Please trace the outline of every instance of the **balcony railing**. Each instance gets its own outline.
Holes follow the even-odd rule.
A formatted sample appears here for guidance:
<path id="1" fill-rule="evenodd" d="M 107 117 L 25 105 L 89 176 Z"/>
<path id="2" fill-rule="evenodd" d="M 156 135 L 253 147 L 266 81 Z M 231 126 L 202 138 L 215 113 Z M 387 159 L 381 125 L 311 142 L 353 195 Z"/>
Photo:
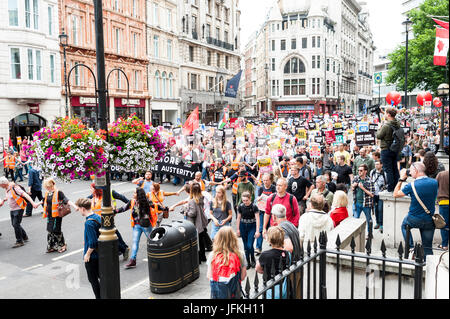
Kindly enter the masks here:
<path id="1" fill-rule="evenodd" d="M 223 48 L 227 50 L 233 51 L 235 46 L 227 42 L 219 40 L 215 38 L 210 37 L 206 37 L 207 43 L 215 46 Z"/>

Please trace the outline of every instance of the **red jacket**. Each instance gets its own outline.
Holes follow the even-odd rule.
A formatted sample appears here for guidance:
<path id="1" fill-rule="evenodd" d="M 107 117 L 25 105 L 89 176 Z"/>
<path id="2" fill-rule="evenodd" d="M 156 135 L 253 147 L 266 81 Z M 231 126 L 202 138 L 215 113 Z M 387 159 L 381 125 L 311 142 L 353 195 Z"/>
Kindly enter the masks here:
<path id="1" fill-rule="evenodd" d="M 338 207 L 340 208 L 335 208 L 334 210 L 330 212 L 330 216 L 334 223 L 334 227 L 338 226 L 340 223 L 342 221 L 347 218 L 348 218 L 348 212 L 346 207 Z"/>

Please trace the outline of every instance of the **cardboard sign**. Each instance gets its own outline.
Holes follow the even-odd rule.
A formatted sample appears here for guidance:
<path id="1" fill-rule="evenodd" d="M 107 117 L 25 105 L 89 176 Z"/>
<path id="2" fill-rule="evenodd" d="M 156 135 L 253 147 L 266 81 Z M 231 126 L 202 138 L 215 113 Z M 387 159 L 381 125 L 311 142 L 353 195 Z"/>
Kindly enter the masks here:
<path id="1" fill-rule="evenodd" d="M 316 143 L 311 143 L 310 146 L 310 150 L 309 152 L 311 157 L 314 158 L 319 158 L 321 157 L 321 153 L 320 144 Z"/>
<path id="2" fill-rule="evenodd" d="M 307 131 L 304 129 L 299 129 L 297 132 L 297 133 L 299 137 L 299 139 L 303 139 L 306 140 L 307 138 Z"/>
<path id="3" fill-rule="evenodd" d="M 234 129 L 232 128 L 226 128 L 225 127 L 224 132 L 226 138 L 229 137 L 233 137 L 234 135 Z"/>
<path id="4" fill-rule="evenodd" d="M 356 145 L 361 146 L 371 146 L 376 144 L 375 133 L 373 132 L 357 132 L 355 135 L 355 139 Z"/>
<path id="5" fill-rule="evenodd" d="M 316 124 L 315 122 L 311 122 L 311 120 L 308 124 L 308 129 L 311 130 L 316 130 Z"/>
<path id="6" fill-rule="evenodd" d="M 426 131 L 424 127 L 422 126 L 417 129 L 417 134 L 420 136 L 424 136 L 426 135 Z"/>
<path id="7" fill-rule="evenodd" d="M 272 159 L 270 157 L 266 156 L 262 157 L 259 157 L 257 160 L 258 165 L 260 168 L 263 167 L 267 166 L 272 165 Z"/>
<path id="8" fill-rule="evenodd" d="M 366 122 L 361 122 L 357 124 L 357 132 L 369 132 L 369 124 Z"/>
<path id="9" fill-rule="evenodd" d="M 314 138 L 314 142 L 319 144 L 323 144 L 323 137 L 321 136 L 315 136 Z"/>
<path id="10" fill-rule="evenodd" d="M 239 128 L 235 130 L 235 134 L 237 138 L 239 137 L 243 137 L 245 136 L 244 131 L 244 129 Z"/>
<path id="11" fill-rule="evenodd" d="M 344 143 L 344 136 L 342 135 L 336 135 L 336 143 L 341 144 L 339 143 Z"/>
<path id="12" fill-rule="evenodd" d="M 325 139 L 327 144 L 331 144 L 335 142 L 336 141 L 336 137 L 334 131 L 332 130 L 328 131 L 325 131 Z"/>
<path id="13" fill-rule="evenodd" d="M 369 131 L 375 131 L 375 133 L 378 129 L 378 124 L 371 124 L 373 123 L 369 124 Z"/>

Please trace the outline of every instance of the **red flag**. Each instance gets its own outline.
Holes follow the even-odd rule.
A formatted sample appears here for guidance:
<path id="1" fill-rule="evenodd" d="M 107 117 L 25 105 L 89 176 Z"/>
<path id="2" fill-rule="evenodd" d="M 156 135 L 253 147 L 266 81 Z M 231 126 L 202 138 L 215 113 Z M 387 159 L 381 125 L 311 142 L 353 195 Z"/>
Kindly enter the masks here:
<path id="1" fill-rule="evenodd" d="M 448 30 L 449 30 L 449 22 L 444 21 L 436 19 L 433 18 L 434 21 L 439 25 Z"/>
<path id="2" fill-rule="evenodd" d="M 184 135 L 191 135 L 194 130 L 199 128 L 199 109 L 197 106 L 196 108 L 190 115 L 186 121 L 182 129 L 183 136 Z"/>
<path id="3" fill-rule="evenodd" d="M 440 65 L 445 66 L 446 64 L 447 54 L 449 46 L 449 31 L 450 30 L 437 27 L 436 30 L 436 38 L 434 56 L 434 65 Z"/>

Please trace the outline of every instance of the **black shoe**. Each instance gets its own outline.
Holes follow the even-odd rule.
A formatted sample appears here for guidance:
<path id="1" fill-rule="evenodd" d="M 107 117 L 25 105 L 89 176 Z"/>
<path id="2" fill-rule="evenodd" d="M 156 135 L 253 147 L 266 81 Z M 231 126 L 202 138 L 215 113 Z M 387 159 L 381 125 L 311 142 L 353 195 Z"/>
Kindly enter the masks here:
<path id="1" fill-rule="evenodd" d="M 31 214 L 24 214 L 23 217 L 30 217 L 33 215 Z"/>
<path id="2" fill-rule="evenodd" d="M 29 238 L 27 237 L 22 239 L 24 240 L 22 241 L 28 242 L 29 240 Z"/>
<path id="3" fill-rule="evenodd" d="M 23 240 L 22 242 L 17 242 L 11 247 L 13 248 L 17 248 L 23 246 L 24 246 Z"/>

